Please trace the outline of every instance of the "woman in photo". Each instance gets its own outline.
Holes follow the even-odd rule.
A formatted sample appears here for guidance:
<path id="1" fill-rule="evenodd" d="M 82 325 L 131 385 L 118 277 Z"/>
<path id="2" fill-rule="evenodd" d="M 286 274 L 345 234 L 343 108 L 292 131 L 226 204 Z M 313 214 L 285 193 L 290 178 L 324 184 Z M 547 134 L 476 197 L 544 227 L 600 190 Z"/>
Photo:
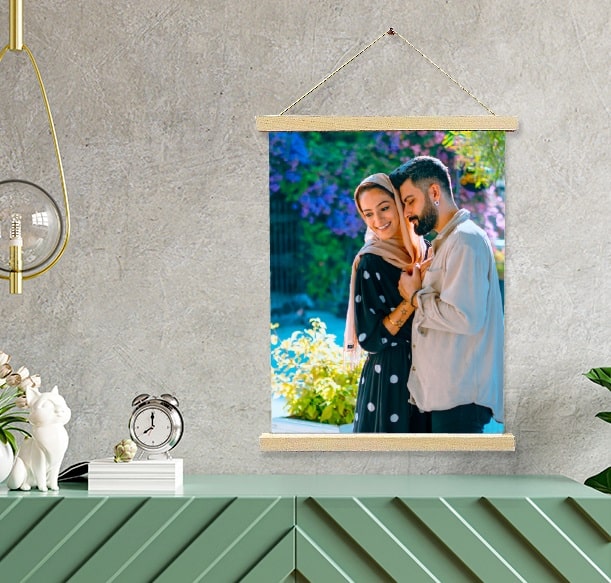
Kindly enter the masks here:
<path id="1" fill-rule="evenodd" d="M 414 307 L 400 295 L 398 287 L 399 278 L 403 270 L 410 272 L 415 264 L 422 264 L 427 259 L 428 243 L 414 233 L 412 226 L 406 223 L 398 194 L 386 174 L 378 173 L 365 178 L 355 190 L 355 204 L 367 227 L 364 244 L 353 261 L 344 347 L 346 354 L 354 362 L 359 360 L 362 349 L 367 355 L 359 383 L 353 432 L 358 433 L 401 433 L 430 431 L 430 413 L 421 413 L 409 403 L 408 379 L 411 363 L 411 329 Z"/>

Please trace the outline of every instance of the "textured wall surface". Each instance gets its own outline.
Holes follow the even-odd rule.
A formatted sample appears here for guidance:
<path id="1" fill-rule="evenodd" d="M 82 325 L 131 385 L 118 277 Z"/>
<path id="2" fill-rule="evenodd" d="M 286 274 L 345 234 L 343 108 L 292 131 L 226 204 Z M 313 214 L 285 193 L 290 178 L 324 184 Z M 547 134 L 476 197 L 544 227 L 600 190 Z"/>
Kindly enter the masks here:
<path id="1" fill-rule="evenodd" d="M 184 405 L 188 430 L 177 450 L 188 473 L 432 473 L 563 474 L 580 481 L 609 463 L 609 427 L 593 415 L 609 407 L 609 394 L 580 376 L 591 367 L 611 365 L 609 334 L 611 324 L 609 163 L 609 16 L 597 2 L 448 0 L 444 2 L 386 1 L 172 0 L 101 2 L 90 0 L 25 0 L 25 41 L 39 61 L 57 126 L 71 204 L 73 234 L 66 254 L 50 273 L 26 283 L 22 297 L 2 292 L 0 348 L 43 377 L 43 389 L 58 384 L 73 411 L 66 463 L 110 455 L 112 446 L 123 437 L 134 394 L 175 392 Z M 498 114 L 519 116 L 520 130 L 507 138 L 506 428 L 517 436 L 516 453 L 261 453 L 257 437 L 270 428 L 267 135 L 255 130 L 255 115 L 277 114 L 392 25 Z M 336 115 L 423 115 L 486 114 L 480 106 L 397 37 L 387 37 L 296 106 L 290 113 Z M 57 182 L 47 127 L 33 80 L 21 56 L 9 54 L 0 65 L 0 174 Z M 0 44 L 8 43 L 8 1 L 0 2 Z"/>

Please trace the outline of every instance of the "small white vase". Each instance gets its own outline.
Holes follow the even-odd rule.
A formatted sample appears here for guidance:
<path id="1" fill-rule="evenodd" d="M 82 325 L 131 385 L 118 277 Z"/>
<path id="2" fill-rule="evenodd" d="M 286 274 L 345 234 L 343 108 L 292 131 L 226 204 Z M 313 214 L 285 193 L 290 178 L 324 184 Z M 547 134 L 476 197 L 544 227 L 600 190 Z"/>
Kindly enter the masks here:
<path id="1" fill-rule="evenodd" d="M 0 443 L 0 483 L 4 482 L 8 476 L 12 468 L 14 461 L 14 455 L 13 451 L 11 447 L 8 443 L 4 444 Z"/>

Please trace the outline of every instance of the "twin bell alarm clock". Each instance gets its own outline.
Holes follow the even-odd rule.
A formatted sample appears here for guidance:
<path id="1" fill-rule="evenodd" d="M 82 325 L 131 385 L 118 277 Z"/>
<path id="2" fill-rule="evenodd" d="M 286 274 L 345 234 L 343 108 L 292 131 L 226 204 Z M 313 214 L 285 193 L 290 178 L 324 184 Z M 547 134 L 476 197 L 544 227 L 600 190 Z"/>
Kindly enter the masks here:
<path id="1" fill-rule="evenodd" d="M 133 399 L 132 404 L 134 408 L 129 419 L 129 430 L 131 439 L 141 450 L 149 455 L 164 454 L 169 458 L 171 457 L 169 453 L 179 442 L 183 434 L 184 427 L 182 414 L 179 410 L 178 400 L 173 395 L 163 394 L 158 397 L 145 394 L 140 394 Z"/>

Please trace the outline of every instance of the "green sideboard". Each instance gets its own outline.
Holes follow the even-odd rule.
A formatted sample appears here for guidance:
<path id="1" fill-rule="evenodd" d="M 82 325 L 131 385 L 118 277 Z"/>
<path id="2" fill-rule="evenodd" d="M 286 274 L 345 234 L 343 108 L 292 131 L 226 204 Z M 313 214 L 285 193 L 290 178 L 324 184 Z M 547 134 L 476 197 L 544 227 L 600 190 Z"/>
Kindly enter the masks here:
<path id="1" fill-rule="evenodd" d="M 8 492 L 0 486 L 0 582 L 109 582 L 246 582 L 265 583 L 301 581 L 328 583 L 348 581 L 371 583 L 390 581 L 458 583 L 480 581 L 496 583 L 523 581 L 530 583 L 561 582 L 611 582 L 611 497 L 560 476 L 409 476 L 219 475 L 215 476 L 187 476 L 182 490 L 167 494 L 88 493 L 84 483 L 63 483 L 59 492 Z"/>

